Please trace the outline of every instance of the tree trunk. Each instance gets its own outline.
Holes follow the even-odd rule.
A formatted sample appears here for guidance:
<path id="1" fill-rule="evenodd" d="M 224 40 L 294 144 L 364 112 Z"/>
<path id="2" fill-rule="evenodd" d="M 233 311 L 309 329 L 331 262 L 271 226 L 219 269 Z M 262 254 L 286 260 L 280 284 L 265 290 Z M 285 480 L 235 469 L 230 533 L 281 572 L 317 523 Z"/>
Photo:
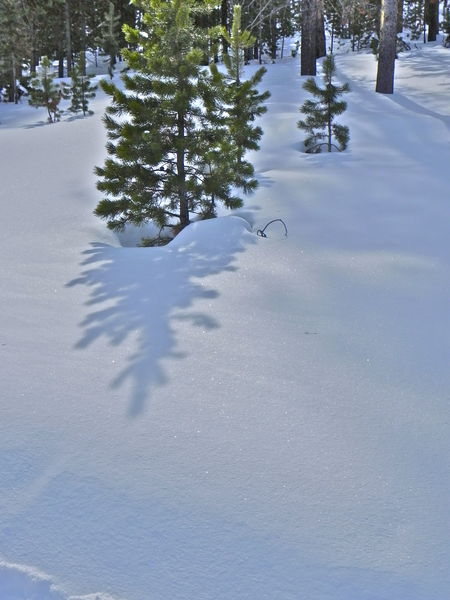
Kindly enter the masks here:
<path id="1" fill-rule="evenodd" d="M 182 142 L 177 149 L 177 172 L 179 183 L 179 211 L 180 225 L 181 229 L 187 226 L 190 222 L 189 215 L 189 210 L 186 186 L 185 154 L 184 142 L 185 134 L 185 123 L 184 114 L 180 113 L 178 115 L 178 140 Z"/>
<path id="2" fill-rule="evenodd" d="M 220 7 L 220 13 L 221 25 L 225 28 L 228 33 L 229 31 L 228 6 L 228 0 L 222 0 Z M 227 41 L 222 36 L 222 42 L 223 52 L 228 55 L 228 50 L 229 46 Z"/>
<path id="3" fill-rule="evenodd" d="M 436 41 L 439 28 L 439 4 L 438 0 L 426 0 L 425 7 L 425 11 L 427 20 L 428 28 L 428 42 Z"/>
<path id="4" fill-rule="evenodd" d="M 323 0 L 316 0 L 316 34 L 315 32 L 316 40 L 316 58 L 320 58 L 326 56 L 326 41 L 325 34 L 324 15 L 324 11 Z"/>
<path id="5" fill-rule="evenodd" d="M 66 56 L 67 76 L 72 69 L 72 54 L 71 31 L 71 24 L 70 13 L 69 0 L 65 0 L 64 11 L 65 9 L 65 46 Z"/>
<path id="6" fill-rule="evenodd" d="M 390 94 L 392 94 L 394 89 L 394 74 L 396 54 L 396 49 L 397 11 L 397 0 L 382 0 L 381 9 L 381 23 L 378 65 L 376 87 L 376 92 Z"/>
<path id="7" fill-rule="evenodd" d="M 397 30 L 396 30 L 398 34 L 402 33 L 403 29 L 403 18 L 404 4 L 404 0 L 398 0 L 397 11 Z"/>
<path id="8" fill-rule="evenodd" d="M 12 54 L 11 57 L 11 84 L 10 97 L 10 101 L 12 101 L 16 104 L 18 103 L 17 84 L 16 82 L 17 78 L 16 62 L 16 58 L 14 54 Z"/>
<path id="9" fill-rule="evenodd" d="M 303 4 L 302 15 L 301 46 L 301 75 L 316 76 L 316 0 L 304 0 Z"/>

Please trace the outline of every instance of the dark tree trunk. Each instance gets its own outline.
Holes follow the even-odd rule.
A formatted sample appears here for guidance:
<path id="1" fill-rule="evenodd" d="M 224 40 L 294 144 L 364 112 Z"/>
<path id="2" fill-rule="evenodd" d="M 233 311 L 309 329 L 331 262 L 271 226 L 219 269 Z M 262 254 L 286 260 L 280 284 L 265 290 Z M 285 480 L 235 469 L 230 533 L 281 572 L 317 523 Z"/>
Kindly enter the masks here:
<path id="1" fill-rule="evenodd" d="M 380 93 L 392 94 L 394 89 L 394 76 L 396 52 L 396 42 L 397 38 L 396 34 L 397 24 L 397 0 L 382 0 L 381 9 L 381 23 L 379 53 L 377 76 L 376 87 L 376 91 Z"/>
<path id="2" fill-rule="evenodd" d="M 186 186 L 186 177 L 185 154 L 184 142 L 185 134 L 185 121 L 184 114 L 180 113 L 178 115 L 178 139 L 181 143 L 177 151 L 177 172 L 179 183 L 179 211 L 180 227 L 181 229 L 187 226 L 190 222 L 188 200 Z"/>
<path id="3" fill-rule="evenodd" d="M 228 0 L 222 0 L 220 7 L 220 13 L 221 25 L 229 32 L 229 15 Z M 228 52 L 229 44 L 223 37 L 222 39 L 223 51 L 226 55 Z"/>
<path id="4" fill-rule="evenodd" d="M 65 55 L 61 54 L 58 59 L 58 78 L 63 78 L 64 76 L 64 56 Z"/>
<path id="5" fill-rule="evenodd" d="M 428 42 L 436 41 L 439 30 L 439 4 L 438 0 L 426 0 L 425 7 L 426 21 L 428 25 Z"/>
<path id="6" fill-rule="evenodd" d="M 34 76 L 36 75 L 36 69 L 39 63 L 39 52 L 35 49 L 32 50 L 30 69 L 30 73 Z"/>
<path id="7" fill-rule="evenodd" d="M 277 23 L 275 18 L 271 16 L 270 21 L 270 54 L 272 61 L 275 61 L 277 57 Z"/>
<path id="8" fill-rule="evenodd" d="M 9 101 L 18 104 L 17 86 L 16 79 L 17 81 L 16 58 L 12 52 L 11 57 L 11 70 L 10 74 L 11 78 L 10 80 Z"/>
<path id="9" fill-rule="evenodd" d="M 397 11 L 397 32 L 398 34 L 402 33 L 403 29 L 403 16 L 404 4 L 404 0 L 398 0 Z"/>
<path id="10" fill-rule="evenodd" d="M 315 32 L 316 40 L 316 58 L 320 58 L 326 56 L 326 40 L 325 36 L 324 13 L 323 0 L 316 0 L 316 34 Z"/>
<path id="11" fill-rule="evenodd" d="M 65 45 L 66 57 L 67 75 L 72 69 L 72 53 L 71 30 L 71 20 L 70 13 L 69 0 L 65 0 L 64 11 L 65 9 Z"/>
<path id="12" fill-rule="evenodd" d="M 316 0 L 303 0 L 302 18 L 301 41 L 301 75 L 316 76 Z"/>

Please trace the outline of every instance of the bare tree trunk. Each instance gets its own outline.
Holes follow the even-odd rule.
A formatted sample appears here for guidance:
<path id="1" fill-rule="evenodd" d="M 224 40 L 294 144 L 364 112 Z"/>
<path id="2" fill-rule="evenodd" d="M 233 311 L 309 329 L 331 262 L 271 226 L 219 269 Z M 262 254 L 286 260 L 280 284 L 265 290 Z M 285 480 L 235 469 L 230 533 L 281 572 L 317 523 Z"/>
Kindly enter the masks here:
<path id="1" fill-rule="evenodd" d="M 403 16 L 404 4 L 404 0 L 398 0 L 397 13 L 397 34 L 402 33 L 403 29 Z"/>
<path id="2" fill-rule="evenodd" d="M 390 94 L 392 94 L 394 89 L 394 76 L 396 53 L 396 42 L 397 38 L 396 34 L 397 26 L 397 0 L 382 0 L 381 9 L 381 21 L 380 36 L 379 55 L 376 86 L 376 92 Z"/>
<path id="3" fill-rule="evenodd" d="M 324 15 L 324 11 L 323 0 L 316 0 L 316 58 L 320 58 L 326 56 L 326 43 L 325 32 Z"/>
<path id="4" fill-rule="evenodd" d="M 14 101 L 17 105 L 18 102 L 17 85 L 17 77 L 16 58 L 14 54 L 15 53 L 12 53 L 11 58 L 11 84 L 10 101 Z"/>
<path id="5" fill-rule="evenodd" d="M 316 0 L 303 0 L 302 19 L 301 42 L 301 75 L 316 76 Z"/>
<path id="6" fill-rule="evenodd" d="M 72 54 L 71 31 L 71 24 L 70 13 L 69 0 L 65 0 L 64 11 L 65 9 L 65 45 L 66 57 L 67 75 L 72 69 Z"/>
<path id="7" fill-rule="evenodd" d="M 439 4 L 438 0 L 426 0 L 425 7 L 426 21 L 428 25 L 428 42 L 436 41 L 438 30 L 439 32 Z"/>
<path id="8" fill-rule="evenodd" d="M 177 152 L 177 173 L 179 181 L 179 216 L 181 229 L 187 226 L 190 222 L 188 200 L 186 186 L 186 178 L 185 155 L 184 143 L 185 133 L 185 119 L 183 113 L 178 113 L 178 139 L 182 142 Z"/>
<path id="9" fill-rule="evenodd" d="M 230 27 L 229 26 L 229 16 L 228 0 L 221 0 L 220 16 L 221 20 L 221 25 L 229 32 Z M 228 49 L 229 45 L 225 38 L 221 38 L 222 40 L 223 53 L 228 54 Z"/>

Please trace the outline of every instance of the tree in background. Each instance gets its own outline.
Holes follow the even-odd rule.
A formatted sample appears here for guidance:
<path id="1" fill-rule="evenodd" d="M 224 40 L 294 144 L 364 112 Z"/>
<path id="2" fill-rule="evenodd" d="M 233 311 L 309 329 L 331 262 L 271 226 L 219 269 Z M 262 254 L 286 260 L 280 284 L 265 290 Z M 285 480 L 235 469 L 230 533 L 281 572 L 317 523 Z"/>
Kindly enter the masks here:
<path id="1" fill-rule="evenodd" d="M 55 85 L 54 80 L 54 75 L 51 71 L 51 66 L 48 57 L 43 57 L 37 77 L 31 80 L 31 86 L 29 90 L 29 105 L 36 107 L 46 107 L 48 112 L 48 121 L 52 123 L 60 120 L 60 115 L 59 106 L 61 99 L 65 96 L 67 91 L 65 87 Z"/>
<path id="2" fill-rule="evenodd" d="M 382 0 L 381 9 L 380 39 L 376 86 L 376 92 L 389 94 L 393 94 L 394 84 L 394 75 L 396 54 L 397 36 L 397 0 Z"/>
<path id="3" fill-rule="evenodd" d="M 93 111 L 89 110 L 89 100 L 95 97 L 95 91 L 98 86 L 92 86 L 90 81 L 91 77 L 85 75 L 86 69 L 85 52 L 80 52 L 78 59 L 70 74 L 71 78 L 71 84 L 69 92 L 71 99 L 71 103 L 69 110 L 74 113 L 83 112 L 83 117 L 87 114 L 93 114 Z"/>
<path id="4" fill-rule="evenodd" d="M 439 0 L 425 0 L 425 6 L 424 10 L 425 18 L 425 22 L 428 26 L 428 42 L 436 41 L 439 30 Z"/>
<path id="5" fill-rule="evenodd" d="M 341 86 L 334 85 L 332 80 L 335 74 L 335 66 L 334 57 L 330 54 L 322 61 L 324 88 L 319 87 L 314 78 L 308 78 L 302 87 L 318 100 L 307 99 L 299 110 L 307 117 L 297 123 L 299 128 L 307 132 L 308 136 L 304 141 L 306 153 L 320 153 L 324 146 L 330 153 L 334 148 L 340 151 L 346 150 L 349 139 L 349 131 L 348 127 L 335 123 L 334 118 L 346 111 L 347 103 L 338 99 L 342 94 L 350 91 L 347 82 Z"/>
<path id="6" fill-rule="evenodd" d="M 301 38 L 301 75 L 307 75 L 316 76 L 316 34 L 317 30 L 316 17 L 316 5 L 315 0 L 303 0 L 302 13 Z"/>
<path id="7" fill-rule="evenodd" d="M 410 30 L 412 40 L 419 40 L 424 33 L 424 0 L 406 0 L 405 7 L 404 26 Z"/>
<path id="8" fill-rule="evenodd" d="M 15 0 L 0 0 L 0 68 L 2 76 L 2 82 L 6 87 L 9 101 L 17 103 L 18 99 L 17 88 L 17 81 L 21 75 L 21 67 L 22 57 L 29 53 L 29 42 L 26 25 L 23 12 Z"/>
<path id="9" fill-rule="evenodd" d="M 116 63 L 116 59 L 120 46 L 119 38 L 120 30 L 120 16 L 116 12 L 113 2 L 109 2 L 109 7 L 107 12 L 104 16 L 104 20 L 100 25 L 100 34 L 97 40 L 98 45 L 101 47 L 105 55 L 109 56 L 108 63 L 108 72 L 112 80 L 114 68 Z"/>

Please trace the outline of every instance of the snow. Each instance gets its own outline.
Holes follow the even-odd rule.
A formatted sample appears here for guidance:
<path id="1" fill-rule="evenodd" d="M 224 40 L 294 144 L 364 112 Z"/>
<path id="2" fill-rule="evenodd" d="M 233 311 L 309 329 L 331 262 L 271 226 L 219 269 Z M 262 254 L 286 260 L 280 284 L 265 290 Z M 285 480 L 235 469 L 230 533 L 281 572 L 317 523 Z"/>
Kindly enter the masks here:
<path id="1" fill-rule="evenodd" d="M 401 55 L 396 70 L 396 94 L 388 97 L 373 93 L 376 66 L 372 55 L 342 55 L 337 58 L 340 80 L 349 82 L 348 109 L 339 120 L 350 127 L 351 141 L 346 153 L 314 156 L 301 153 L 302 132 L 295 127 L 304 93 L 297 60 L 289 57 L 269 68 L 262 85 L 270 90 L 269 110 L 261 122 L 265 132 L 260 152 L 252 154 L 261 186 L 239 212 L 189 226 L 170 245 L 160 248 L 128 248 L 91 213 L 99 199 L 92 167 L 103 162 L 105 136 L 101 118 L 107 99 L 99 92 L 92 116 L 45 125 L 45 111 L 0 104 L 2 207 L 0 329 L 2 396 L 0 407 L 0 598 L 6 600 L 191 600 L 268 599 L 293 600 L 446 600 L 450 592 L 449 459 L 450 449 L 449 389 L 450 297 L 447 174 L 449 161 L 450 51 L 433 44 Z M 279 222 L 271 224 L 264 239 L 255 232 L 277 217 L 287 223 L 288 238 Z"/>

